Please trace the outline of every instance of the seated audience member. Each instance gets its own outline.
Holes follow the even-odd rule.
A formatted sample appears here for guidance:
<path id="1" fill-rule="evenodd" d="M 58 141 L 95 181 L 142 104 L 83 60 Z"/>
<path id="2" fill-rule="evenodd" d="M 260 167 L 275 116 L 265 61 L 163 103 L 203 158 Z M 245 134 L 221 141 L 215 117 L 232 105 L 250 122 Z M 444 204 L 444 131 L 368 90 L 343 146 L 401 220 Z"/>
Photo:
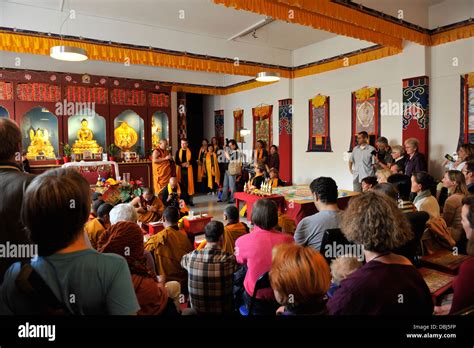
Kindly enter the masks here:
<path id="1" fill-rule="evenodd" d="M 468 307 L 474 305 L 474 293 L 472 289 L 472 282 L 474 278 L 474 258 L 470 258 L 463 262 L 459 270 L 458 275 L 453 282 L 454 295 L 453 296 L 453 301 L 451 309 L 451 313 L 455 313 Z M 466 196 L 462 202 L 462 224 L 468 240 L 472 241 L 473 237 L 474 219 L 474 196 Z"/>
<path id="2" fill-rule="evenodd" d="M 443 166 L 448 170 L 455 170 L 462 171 L 463 168 L 468 158 L 474 155 L 474 148 L 473 144 L 463 144 L 461 145 L 460 145 L 457 151 L 458 159 L 454 162 L 453 162 L 447 159 L 444 161 Z"/>
<path id="3" fill-rule="evenodd" d="M 393 166 L 393 164 L 397 164 L 402 171 L 402 175 L 404 173 L 406 161 L 407 159 L 405 149 L 400 145 L 396 145 L 392 147 L 392 151 L 391 154 L 392 160 L 391 162 Z"/>
<path id="4" fill-rule="evenodd" d="M 460 242 L 464 234 L 463 227 L 461 221 L 462 200 L 469 194 L 465 183 L 465 179 L 462 173 L 457 170 L 449 170 L 444 176 L 442 180 L 443 186 L 448 189 L 448 197 L 445 202 L 442 216 L 446 223 L 450 231 L 453 238 L 456 242 Z"/>
<path id="5" fill-rule="evenodd" d="M 138 214 L 133 206 L 127 203 L 122 203 L 113 207 L 109 214 L 110 224 L 113 225 L 121 221 L 124 221 L 137 222 L 138 218 Z"/>
<path id="6" fill-rule="evenodd" d="M 378 183 L 377 181 L 377 177 L 375 176 L 371 176 L 363 178 L 361 182 L 362 192 L 366 192 L 374 187 Z"/>
<path id="7" fill-rule="evenodd" d="M 103 202 L 103 194 L 97 191 L 92 194 L 92 202 L 94 202 L 98 200 L 102 200 Z"/>
<path id="8" fill-rule="evenodd" d="M 158 315 L 162 314 L 166 307 L 168 302 L 168 294 L 164 284 L 158 281 L 157 276 L 153 270 L 148 267 L 146 259 L 144 255 L 143 236 L 141 229 L 136 223 L 132 222 L 120 221 L 107 230 L 101 237 L 98 242 L 98 251 L 102 253 L 111 253 L 123 256 L 126 260 L 132 276 L 132 280 L 135 292 L 140 308 L 138 315 Z"/>
<path id="9" fill-rule="evenodd" d="M 97 211 L 100 206 L 105 203 L 103 200 L 98 199 L 94 201 L 93 201 L 91 205 L 91 210 L 89 216 L 88 221 L 92 221 L 93 219 L 97 218 Z"/>
<path id="10" fill-rule="evenodd" d="M 154 256 L 158 272 L 163 281 L 178 281 L 183 287 L 186 283 L 187 275 L 185 270 L 182 268 L 180 263 L 183 256 L 194 249 L 185 231 L 178 227 L 179 213 L 177 209 L 173 207 L 167 207 L 163 213 L 164 223 L 164 229 L 151 237 L 145 244 L 145 250 L 151 252 Z"/>
<path id="11" fill-rule="evenodd" d="M 265 179 L 265 167 L 264 165 L 259 163 L 259 164 L 255 166 L 255 175 L 251 180 L 251 189 L 260 189 L 261 185 L 264 183 Z"/>
<path id="12" fill-rule="evenodd" d="M 337 205 L 338 191 L 336 183 L 332 178 L 326 177 L 321 177 L 314 180 L 310 185 L 310 189 L 312 193 L 315 206 L 319 213 L 306 217 L 300 221 L 295 232 L 294 237 L 296 243 L 305 246 L 310 246 L 319 252 L 323 236 L 326 230 L 330 229 L 339 228 L 340 217 L 339 215 L 340 211 Z"/>
<path id="13" fill-rule="evenodd" d="M 349 240 L 364 247 L 366 264 L 353 273 L 341 283 L 340 287 L 328 303 L 329 313 L 336 315 L 386 315 L 409 316 L 423 315 L 430 316 L 433 311 L 433 304 L 430 291 L 422 276 L 407 258 L 393 253 L 393 250 L 403 245 L 414 237 L 406 218 L 391 199 L 376 192 L 368 192 L 352 198 L 347 209 L 342 214 L 341 229 Z"/>
<path id="14" fill-rule="evenodd" d="M 432 176 L 426 172 L 416 172 L 411 176 L 411 180 L 412 184 L 411 191 L 417 194 L 413 202 L 418 211 L 425 211 L 430 214 L 430 218 L 435 218 L 440 216 L 440 208 L 436 198 L 432 195 L 430 190 L 434 183 L 434 180 Z"/>
<path id="15" fill-rule="evenodd" d="M 339 257 L 332 261 L 330 266 L 332 279 L 332 282 L 327 294 L 329 298 L 333 297 L 335 293 L 340 286 L 341 282 L 361 267 L 362 263 L 355 256 L 351 255 L 344 255 Z"/>
<path id="16" fill-rule="evenodd" d="M 392 150 L 390 146 L 389 145 L 388 140 L 387 138 L 382 136 L 383 137 L 379 137 L 376 141 L 375 146 L 377 150 L 376 154 L 374 157 L 375 162 L 375 166 L 377 170 L 384 169 L 389 169 L 389 166 L 392 160 L 392 158 L 391 154 Z"/>
<path id="17" fill-rule="evenodd" d="M 392 175 L 392 172 L 388 169 L 379 169 L 381 170 L 377 170 L 376 174 L 377 182 L 378 184 L 387 183 L 387 179 Z"/>
<path id="18" fill-rule="evenodd" d="M 269 170 L 270 183 L 273 188 L 284 186 L 285 186 L 285 184 L 279 177 L 279 173 L 277 169 L 275 168 L 273 168 Z"/>
<path id="19" fill-rule="evenodd" d="M 462 172 L 464 175 L 468 191 L 470 194 L 474 194 L 474 160 L 472 161 L 467 161 L 465 165 L 466 166 L 463 166 Z"/>
<path id="20" fill-rule="evenodd" d="M 403 213 L 407 213 L 416 212 L 416 208 L 413 203 L 409 200 L 411 189 L 411 178 L 403 174 L 392 174 L 388 179 L 388 183 L 392 184 L 395 189 L 396 189 L 398 193 L 398 197 L 397 201 L 398 203 L 398 207 Z"/>
<path id="21" fill-rule="evenodd" d="M 394 202 L 397 202 L 398 196 L 398 192 L 394 187 L 392 184 L 386 183 L 380 183 L 382 184 L 378 184 L 371 190 L 376 191 L 377 191 L 381 193 L 394 200 Z"/>
<path id="22" fill-rule="evenodd" d="M 419 143 L 418 139 L 414 138 L 410 138 L 405 141 L 405 149 L 407 154 L 406 156 L 405 171 L 405 175 L 411 176 L 414 173 L 427 170 L 427 166 L 425 158 L 423 154 L 419 153 Z"/>
<path id="23" fill-rule="evenodd" d="M 234 311 L 233 298 L 233 273 L 237 270 L 238 266 L 234 255 L 226 252 L 221 249 L 223 240 L 224 230 L 224 225 L 218 221 L 211 221 L 206 225 L 205 230 L 206 246 L 200 250 L 195 250 L 183 256 L 181 263 L 182 267 L 188 272 L 188 285 L 191 307 L 199 314 L 216 314 L 231 313 Z"/>
<path id="24" fill-rule="evenodd" d="M 279 157 L 278 148 L 276 145 L 272 145 L 270 148 L 270 154 L 267 161 L 266 165 L 267 171 L 269 171 L 273 168 L 277 170 L 278 172 L 280 169 L 280 161 Z"/>
<path id="25" fill-rule="evenodd" d="M 89 215 L 90 199 L 89 184 L 77 171 L 70 169 L 53 169 L 45 172 L 34 179 L 26 190 L 22 211 L 22 218 L 33 242 L 38 245 L 38 257 L 25 264 L 16 263 L 10 267 L 5 276 L 0 292 L 0 313 L 22 315 L 62 313 L 80 315 L 129 315 L 136 314 L 140 309 L 134 290 L 129 269 L 124 258 L 114 254 L 102 254 L 91 248 L 83 227 Z M 37 283 L 30 283 L 28 275 L 31 270 L 44 282 L 42 289 L 46 287 L 50 289 L 59 302 L 59 306 L 47 305 L 45 299 L 38 292 Z M 75 301 L 69 301 L 73 294 Z M 75 204 L 71 206 L 71 199 Z"/>
<path id="26" fill-rule="evenodd" d="M 234 254 L 235 244 L 236 240 L 240 237 L 250 232 L 247 225 L 243 222 L 239 222 L 239 212 L 237 208 L 233 205 L 228 205 L 225 209 L 223 215 L 224 225 L 225 223 L 223 238 L 221 247 L 222 251 L 230 254 Z M 207 243 L 205 239 L 198 247 L 197 250 L 203 249 Z"/>
<path id="27" fill-rule="evenodd" d="M 390 170 L 392 174 L 404 174 L 404 168 L 398 163 L 392 163 L 390 166 Z"/>
<path id="28" fill-rule="evenodd" d="M 110 218 L 109 216 L 110 212 L 113 208 L 112 204 L 104 203 L 98 208 L 97 213 L 97 218 L 94 219 L 86 223 L 84 227 L 85 231 L 86 231 L 92 246 L 95 249 L 97 249 L 97 242 L 100 237 L 110 226 Z"/>
<path id="29" fill-rule="evenodd" d="M 150 188 L 144 188 L 141 196 L 136 197 L 129 203 L 136 208 L 138 216 L 138 221 L 145 223 L 151 222 L 155 222 L 160 220 L 164 209 L 164 206 L 159 197 L 155 197 L 153 190 Z"/>
<path id="30" fill-rule="evenodd" d="M 324 297 L 330 286 L 330 271 L 327 263 L 320 253 L 311 248 L 292 244 L 282 244 L 275 247 L 273 251 L 273 258 L 271 268 L 269 275 L 271 285 L 277 302 L 283 306 L 277 310 L 277 314 L 286 315 L 322 315 L 327 314 L 326 303 Z"/>
<path id="31" fill-rule="evenodd" d="M 258 278 L 266 272 L 270 271 L 272 258 L 272 250 L 274 246 L 286 243 L 293 243 L 293 238 L 289 235 L 274 230 L 278 223 L 278 207 L 274 201 L 266 199 L 260 199 L 254 204 L 251 219 L 254 225 L 252 232 L 237 239 L 236 244 L 236 257 L 238 263 L 246 265 L 248 269 L 245 276 L 244 283 L 243 301 L 247 308 L 254 291 L 255 285 Z M 253 309 L 253 314 L 274 314 L 278 306 L 274 298 L 272 289 L 261 289 L 257 294 Z"/>

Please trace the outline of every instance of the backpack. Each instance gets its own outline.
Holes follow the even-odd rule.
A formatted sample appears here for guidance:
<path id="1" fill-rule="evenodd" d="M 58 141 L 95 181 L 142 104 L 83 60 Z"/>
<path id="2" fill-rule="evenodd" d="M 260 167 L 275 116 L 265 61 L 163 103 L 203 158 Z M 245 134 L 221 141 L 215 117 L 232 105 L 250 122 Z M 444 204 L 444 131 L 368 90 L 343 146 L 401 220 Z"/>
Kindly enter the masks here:
<path id="1" fill-rule="evenodd" d="M 31 299 L 36 306 L 40 315 L 60 316 L 73 314 L 65 304 L 58 299 L 51 289 L 32 266 L 30 261 L 23 261 L 21 264 L 21 270 L 15 281 L 16 288 L 24 295 Z"/>

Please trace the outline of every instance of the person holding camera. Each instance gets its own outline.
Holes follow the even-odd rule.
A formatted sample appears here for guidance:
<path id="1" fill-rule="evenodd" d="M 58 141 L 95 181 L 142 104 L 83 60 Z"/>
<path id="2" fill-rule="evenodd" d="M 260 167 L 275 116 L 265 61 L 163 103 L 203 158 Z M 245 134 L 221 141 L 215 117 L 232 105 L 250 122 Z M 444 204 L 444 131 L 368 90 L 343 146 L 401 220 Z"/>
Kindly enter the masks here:
<path id="1" fill-rule="evenodd" d="M 393 160 L 391 154 L 392 151 L 390 146 L 389 146 L 387 138 L 383 137 L 379 137 L 376 141 L 376 150 L 377 151 L 373 152 L 375 162 L 375 166 L 377 170 L 386 169 L 390 169 L 390 164 Z"/>
<path id="2" fill-rule="evenodd" d="M 234 204 L 234 193 L 236 190 L 236 182 L 237 176 L 241 175 L 242 171 L 241 154 L 238 147 L 237 143 L 234 139 L 230 139 L 228 144 L 223 153 L 225 157 L 224 162 L 224 168 L 225 172 L 223 184 L 222 198 L 217 202 L 227 202 L 230 204 Z M 229 196 L 229 190 L 230 192 L 230 199 Z"/>
<path id="3" fill-rule="evenodd" d="M 374 151 L 376 154 L 376 149 L 368 143 L 369 136 L 367 132 L 361 130 L 357 136 L 358 145 L 354 147 L 349 160 L 349 169 L 353 177 L 353 190 L 357 192 L 362 192 L 362 188 L 361 183 L 364 178 L 375 175 L 375 171 L 373 163 Z"/>

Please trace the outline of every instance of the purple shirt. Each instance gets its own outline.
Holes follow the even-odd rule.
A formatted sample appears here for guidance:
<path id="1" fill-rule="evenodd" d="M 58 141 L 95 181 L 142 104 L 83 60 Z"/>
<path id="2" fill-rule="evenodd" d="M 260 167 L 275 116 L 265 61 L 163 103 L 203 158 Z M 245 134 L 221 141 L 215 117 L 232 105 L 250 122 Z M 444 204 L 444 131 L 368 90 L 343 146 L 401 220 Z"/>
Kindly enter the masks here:
<path id="1" fill-rule="evenodd" d="M 341 286 L 328 302 L 327 306 L 330 314 L 335 315 L 386 315 L 405 316 L 422 315 L 431 316 L 433 311 L 433 304 L 430 291 L 423 278 L 413 265 L 387 264 L 375 260 L 369 262 L 353 273 L 347 278 L 341 282 Z"/>
<path id="2" fill-rule="evenodd" d="M 408 155 L 406 156 L 405 171 L 405 175 L 410 176 L 414 173 L 421 171 L 427 171 L 427 167 L 426 162 L 424 155 L 417 152 L 416 152 L 411 159 Z"/>

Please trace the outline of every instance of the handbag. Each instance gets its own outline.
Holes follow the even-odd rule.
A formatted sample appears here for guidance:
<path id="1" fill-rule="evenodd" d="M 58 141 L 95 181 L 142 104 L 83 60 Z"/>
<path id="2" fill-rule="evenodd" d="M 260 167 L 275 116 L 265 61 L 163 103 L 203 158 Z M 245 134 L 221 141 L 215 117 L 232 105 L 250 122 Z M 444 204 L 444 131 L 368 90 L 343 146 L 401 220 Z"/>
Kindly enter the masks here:
<path id="1" fill-rule="evenodd" d="M 239 159 L 231 160 L 230 160 L 228 169 L 229 175 L 236 176 L 241 175 L 242 173 L 242 162 L 240 158 Z"/>

